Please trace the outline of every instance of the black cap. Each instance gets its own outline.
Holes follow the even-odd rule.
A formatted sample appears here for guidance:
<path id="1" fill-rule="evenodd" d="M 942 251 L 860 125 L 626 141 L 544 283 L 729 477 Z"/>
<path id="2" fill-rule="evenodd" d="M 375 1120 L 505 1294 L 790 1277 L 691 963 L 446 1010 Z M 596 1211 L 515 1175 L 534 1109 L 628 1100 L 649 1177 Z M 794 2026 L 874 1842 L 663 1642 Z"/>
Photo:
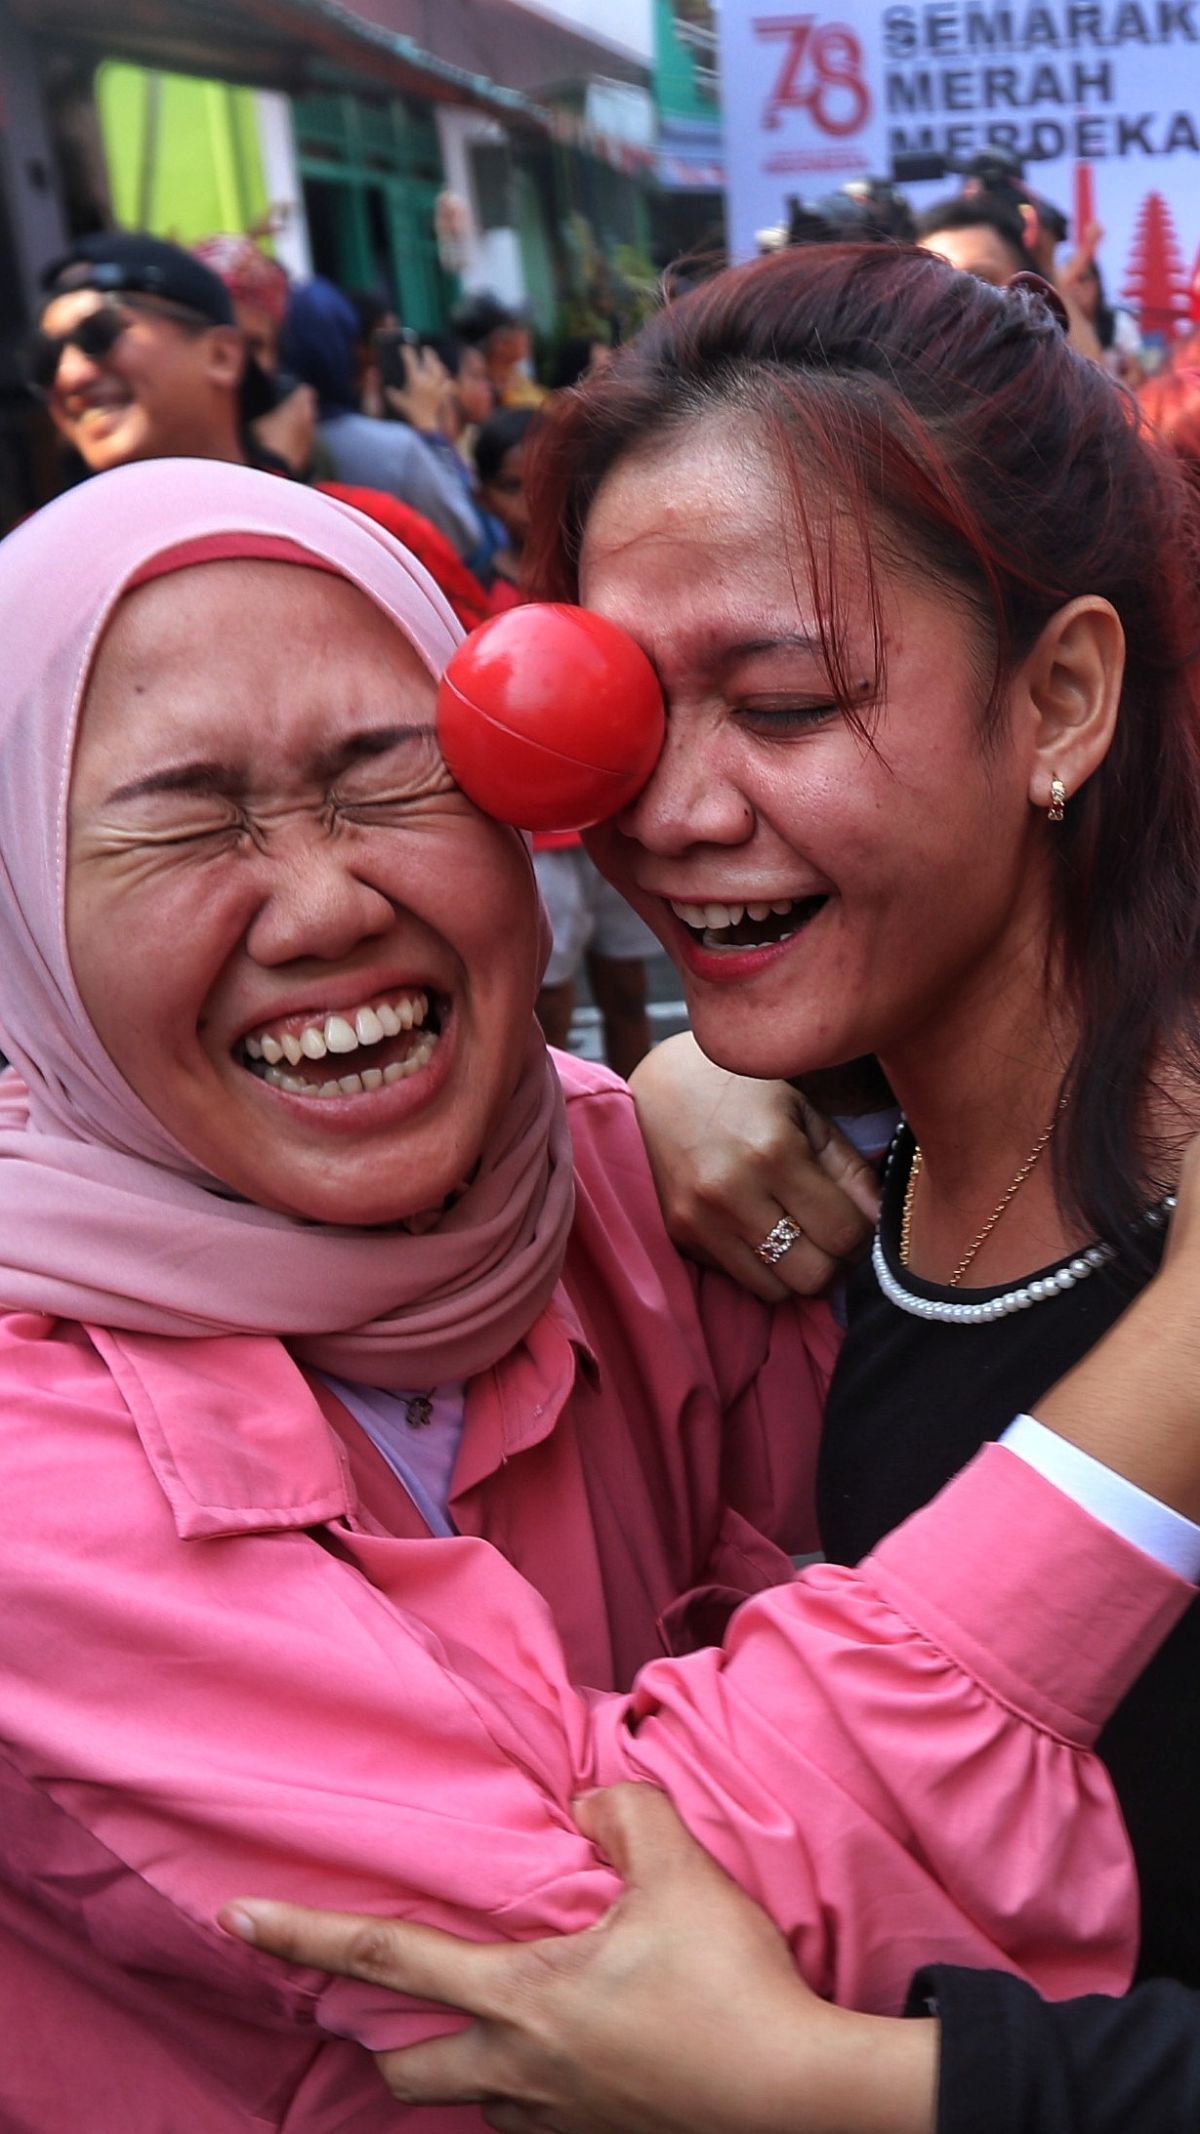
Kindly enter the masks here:
<path id="1" fill-rule="evenodd" d="M 218 326 L 236 326 L 232 301 L 223 281 L 202 262 L 182 247 L 145 233 L 95 232 L 77 239 L 69 251 L 48 264 L 41 277 L 47 300 L 82 289 L 111 293 L 145 294 L 179 306 Z M 243 420 L 252 421 L 275 405 L 277 395 L 271 381 L 248 350 L 240 391 Z"/>

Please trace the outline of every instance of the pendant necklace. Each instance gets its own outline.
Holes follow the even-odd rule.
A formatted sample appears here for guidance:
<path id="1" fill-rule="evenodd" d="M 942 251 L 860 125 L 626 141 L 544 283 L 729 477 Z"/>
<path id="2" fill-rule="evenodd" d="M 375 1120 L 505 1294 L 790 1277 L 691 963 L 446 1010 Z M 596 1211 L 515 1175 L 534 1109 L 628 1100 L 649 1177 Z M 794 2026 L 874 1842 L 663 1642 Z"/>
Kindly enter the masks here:
<path id="1" fill-rule="evenodd" d="M 1100 1240 L 1037 1276 L 1005 1292 L 968 1303 L 937 1296 L 927 1297 L 908 1289 L 891 1268 L 884 1248 L 881 1227 L 877 1227 L 872 1247 L 872 1267 L 881 1292 L 899 1310 L 927 1321 L 966 1326 L 993 1322 L 1059 1296 L 1091 1277 L 1118 1257 L 1115 1246 Z M 956 1268 L 946 1288 L 958 1287 L 978 1252 L 1037 1163 L 1052 1136 L 1063 1107 L 1061 1102 L 1052 1121 L 1035 1145 L 993 1213 Z M 920 1167 L 920 1148 L 915 1145 L 902 1208 L 898 1254 L 901 1269 L 908 1270 L 913 1204 Z M 1168 1193 L 1141 1218 L 1151 1228 L 1162 1228 L 1176 1205 L 1176 1196 Z M 888 1156 L 888 1170 L 895 1161 L 902 1138 L 899 1132 Z"/>
<path id="2" fill-rule="evenodd" d="M 986 1222 L 954 1269 L 945 1286 L 955 1288 L 959 1286 L 977 1255 L 1034 1169 L 1053 1135 L 1065 1105 L 1065 1098 L 1061 1098 L 1048 1127 L 1040 1135 Z M 903 1203 L 899 1243 L 900 1265 L 907 1270 L 909 1264 L 912 1219 L 917 1185 L 922 1165 L 920 1144 L 915 1144 Z"/>

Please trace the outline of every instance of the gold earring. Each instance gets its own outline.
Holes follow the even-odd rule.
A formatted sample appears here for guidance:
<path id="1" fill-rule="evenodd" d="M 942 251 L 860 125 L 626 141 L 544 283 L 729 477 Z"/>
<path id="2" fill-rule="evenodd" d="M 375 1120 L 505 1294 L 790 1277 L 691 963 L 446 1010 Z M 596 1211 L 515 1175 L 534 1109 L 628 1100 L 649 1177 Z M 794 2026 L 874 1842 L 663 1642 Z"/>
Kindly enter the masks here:
<path id="1" fill-rule="evenodd" d="M 1064 818 L 1067 791 L 1063 781 L 1055 774 L 1050 781 L 1050 804 L 1047 811 L 1047 819 L 1052 823 L 1061 823 Z"/>

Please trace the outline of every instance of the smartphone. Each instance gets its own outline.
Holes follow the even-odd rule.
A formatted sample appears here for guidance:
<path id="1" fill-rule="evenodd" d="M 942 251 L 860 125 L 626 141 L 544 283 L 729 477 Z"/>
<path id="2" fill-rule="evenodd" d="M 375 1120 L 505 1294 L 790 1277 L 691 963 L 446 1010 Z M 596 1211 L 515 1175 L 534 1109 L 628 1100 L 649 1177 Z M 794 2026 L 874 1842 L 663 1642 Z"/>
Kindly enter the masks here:
<path id="1" fill-rule="evenodd" d="M 374 352 L 381 379 L 385 387 L 392 387 L 403 391 L 407 389 L 409 382 L 404 355 L 405 349 L 420 350 L 420 336 L 411 328 L 385 329 L 375 335 Z"/>

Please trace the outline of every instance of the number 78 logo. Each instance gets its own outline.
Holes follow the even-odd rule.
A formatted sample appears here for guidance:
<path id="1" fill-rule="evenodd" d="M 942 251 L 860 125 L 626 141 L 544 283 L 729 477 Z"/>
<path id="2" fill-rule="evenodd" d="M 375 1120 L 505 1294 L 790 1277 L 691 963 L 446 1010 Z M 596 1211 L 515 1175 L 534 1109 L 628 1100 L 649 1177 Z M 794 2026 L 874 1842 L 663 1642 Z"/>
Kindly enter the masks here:
<path id="1" fill-rule="evenodd" d="M 804 109 L 821 132 L 840 138 L 859 130 L 870 114 L 870 96 L 862 77 L 863 51 L 858 35 L 847 25 L 822 21 L 810 16 L 755 18 L 751 27 L 759 39 L 784 43 L 778 74 L 764 106 L 763 126 L 770 131 L 778 128 L 785 112 Z"/>

